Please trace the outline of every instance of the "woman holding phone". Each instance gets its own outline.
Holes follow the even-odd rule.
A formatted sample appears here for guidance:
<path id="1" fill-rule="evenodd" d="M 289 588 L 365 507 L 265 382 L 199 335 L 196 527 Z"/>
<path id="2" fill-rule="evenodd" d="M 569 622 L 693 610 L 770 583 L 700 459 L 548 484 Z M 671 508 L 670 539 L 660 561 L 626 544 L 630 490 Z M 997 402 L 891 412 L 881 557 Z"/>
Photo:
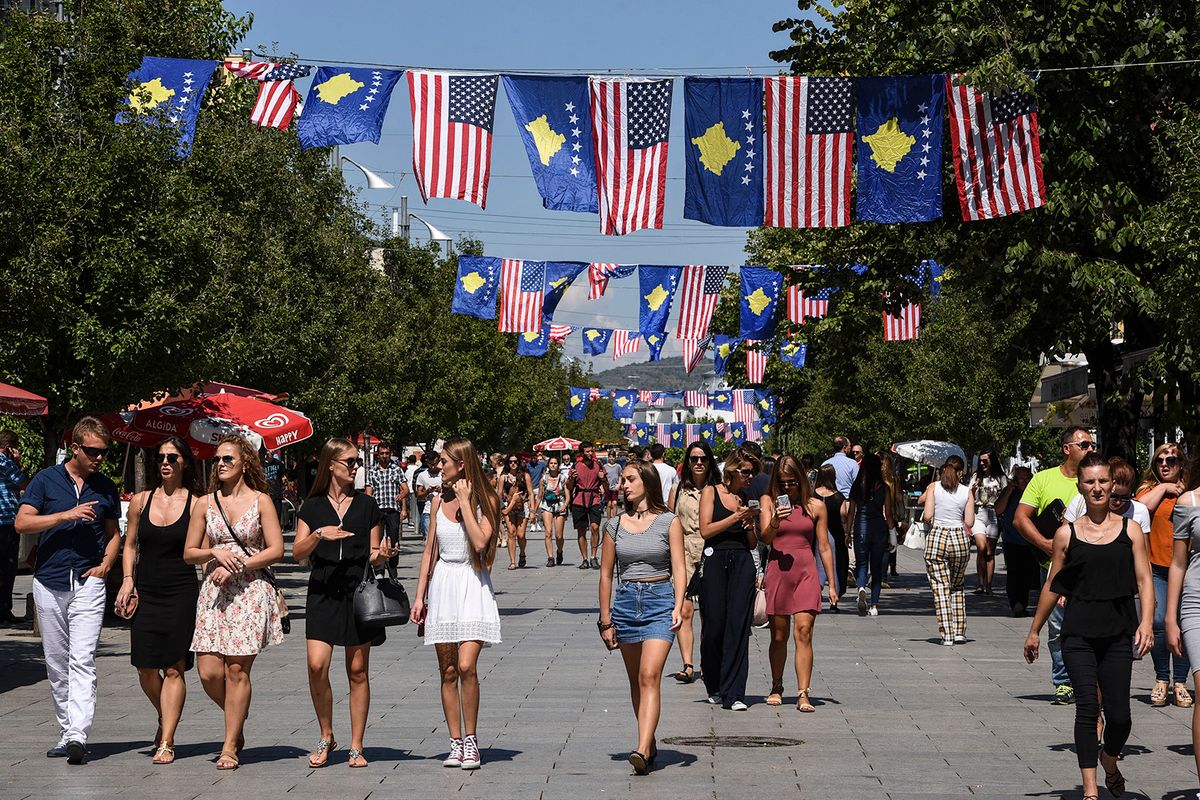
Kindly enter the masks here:
<path id="1" fill-rule="evenodd" d="M 681 623 L 685 584 L 683 529 L 675 515 L 667 510 L 662 498 L 660 475 L 652 463 L 631 460 L 621 472 L 625 512 L 606 523 L 601 555 L 601 573 L 599 582 L 600 634 L 610 649 L 619 648 L 626 668 L 638 733 L 638 747 L 627 756 L 637 775 L 646 775 L 657 754 L 655 734 L 661 711 L 661 682 L 665 663 Z M 621 581 L 614 600 L 612 587 L 614 566 Z"/>
<path id="2" fill-rule="evenodd" d="M 813 550 L 819 551 L 829 582 L 830 603 L 835 605 L 838 599 L 833 553 L 829 543 L 826 505 L 823 499 L 811 496 L 808 481 L 800 464 L 793 456 L 785 455 L 778 459 L 766 494 L 761 497 L 760 524 L 763 542 L 770 547 L 764 581 L 766 604 L 772 635 L 769 651 L 772 685 L 766 703 L 770 705 L 782 705 L 783 675 L 789 633 L 796 643 L 795 668 L 798 684 L 797 710 L 808 713 L 816 710 L 810 700 L 810 687 L 813 664 L 812 634 L 816 616 L 821 611 L 822 591 Z"/>
<path id="3" fill-rule="evenodd" d="M 551 456 L 543 473 L 538 491 L 537 506 L 542 517 L 547 555 L 546 567 L 552 567 L 563 563 L 564 529 L 569 499 L 565 478 L 561 474 L 559 457 Z M 552 551 L 552 538 L 556 549 Z"/>

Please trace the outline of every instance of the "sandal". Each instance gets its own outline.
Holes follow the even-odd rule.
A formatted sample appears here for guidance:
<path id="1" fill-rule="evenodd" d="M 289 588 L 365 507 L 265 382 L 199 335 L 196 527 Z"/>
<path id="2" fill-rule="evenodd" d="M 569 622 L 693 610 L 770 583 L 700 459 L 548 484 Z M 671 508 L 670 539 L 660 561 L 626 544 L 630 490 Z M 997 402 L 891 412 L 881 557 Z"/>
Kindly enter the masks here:
<path id="1" fill-rule="evenodd" d="M 1189 708 L 1193 706 L 1194 700 L 1183 683 L 1176 683 L 1174 687 L 1174 703 L 1177 707 L 1184 708 Z"/>
<path id="2" fill-rule="evenodd" d="M 525 568 L 527 563 L 526 556 L 523 552 L 519 557 L 518 564 L 519 568 Z"/>
<path id="3" fill-rule="evenodd" d="M 1126 782 L 1118 767 L 1111 772 L 1105 767 L 1104 767 L 1105 777 L 1105 784 L 1111 794 L 1115 797 L 1119 797 L 1123 794 L 1126 787 Z M 1103 756 L 1108 754 L 1102 752 L 1100 760 L 1101 766 L 1104 766 L 1104 761 Z M 1116 757 L 1109 756 L 1113 761 L 1115 767 L 1117 761 Z"/>
<path id="4" fill-rule="evenodd" d="M 364 757 L 361 749 L 351 748 L 348 755 L 348 765 L 352 768 L 362 768 L 368 766 L 368 763 Z M 357 764 L 356 761 L 362 762 Z"/>
<path id="5" fill-rule="evenodd" d="M 330 739 L 320 739 L 315 750 L 308 758 L 308 765 L 312 768 L 319 768 L 325 766 L 328 762 L 329 756 L 337 747 L 336 740 L 331 737 Z"/>
<path id="6" fill-rule="evenodd" d="M 516 564 L 514 563 L 510 563 L 510 565 L 506 568 L 509 570 L 516 570 L 517 568 Z"/>
<path id="7" fill-rule="evenodd" d="M 229 770 L 236 770 L 240 765 L 237 755 L 228 751 L 222 751 L 219 756 L 216 762 L 216 769 L 224 771 Z"/>
<path id="8" fill-rule="evenodd" d="M 174 747 L 163 743 L 156 748 L 152 763 L 161 765 L 170 764 L 175 760 Z"/>
<path id="9" fill-rule="evenodd" d="M 797 703 L 796 707 L 798 711 L 805 713 L 812 713 L 817 710 L 808 700 L 811 689 L 809 688 L 799 689 Z"/>
<path id="10" fill-rule="evenodd" d="M 1150 704 L 1155 707 L 1163 707 L 1167 704 L 1168 688 L 1168 682 L 1164 680 L 1156 680 L 1150 696 Z"/>
<path id="11" fill-rule="evenodd" d="M 637 751 L 632 751 L 628 756 L 628 760 L 634 769 L 636 775 L 648 775 L 648 760 L 645 755 Z"/>
<path id="12" fill-rule="evenodd" d="M 784 688 L 782 682 L 778 682 L 773 684 L 765 702 L 769 706 L 780 706 L 782 703 L 782 696 Z"/>
<path id="13" fill-rule="evenodd" d="M 673 674 L 674 679 L 680 683 L 687 684 L 693 683 L 696 679 L 693 664 L 684 662 L 683 669 Z"/>

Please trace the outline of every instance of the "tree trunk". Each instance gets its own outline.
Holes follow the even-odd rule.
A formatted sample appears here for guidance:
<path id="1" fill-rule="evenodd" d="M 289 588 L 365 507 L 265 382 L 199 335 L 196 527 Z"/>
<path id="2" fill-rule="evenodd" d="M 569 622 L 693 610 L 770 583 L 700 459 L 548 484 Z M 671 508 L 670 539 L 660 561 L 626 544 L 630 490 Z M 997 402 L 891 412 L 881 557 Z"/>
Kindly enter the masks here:
<path id="1" fill-rule="evenodd" d="M 1089 370 L 1089 376 L 1096 389 L 1097 421 L 1099 436 L 1099 451 L 1108 457 L 1119 456 L 1135 464 L 1138 427 L 1143 399 L 1142 392 L 1135 390 L 1123 390 L 1111 401 L 1109 396 L 1120 389 L 1122 361 L 1116 346 L 1107 337 L 1085 349 Z"/>

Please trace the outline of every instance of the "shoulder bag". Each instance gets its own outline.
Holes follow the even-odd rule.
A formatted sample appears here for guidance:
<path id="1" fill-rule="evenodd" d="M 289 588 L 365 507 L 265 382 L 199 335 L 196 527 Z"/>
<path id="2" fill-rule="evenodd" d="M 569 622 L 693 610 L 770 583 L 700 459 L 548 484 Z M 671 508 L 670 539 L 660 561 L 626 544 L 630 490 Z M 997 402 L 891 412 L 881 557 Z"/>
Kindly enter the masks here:
<path id="1" fill-rule="evenodd" d="M 389 561 L 386 566 L 387 574 L 383 576 L 376 576 L 368 558 L 364 571 L 363 577 L 354 594 L 354 613 L 356 621 L 365 626 L 389 626 L 405 624 L 410 620 L 411 606 L 407 593 L 397 577 L 395 568 Z"/>
<path id="2" fill-rule="evenodd" d="M 278 585 L 272 570 L 268 567 L 261 570 L 265 579 L 271 586 L 274 592 L 281 625 L 281 629 L 284 634 L 290 634 L 291 626 L 288 607 L 283 594 Z M 214 491 L 213 500 L 225 525 L 234 540 L 249 558 L 253 555 L 237 535 L 224 510 L 219 498 L 218 493 Z M 253 502 L 258 503 L 257 496 Z"/>

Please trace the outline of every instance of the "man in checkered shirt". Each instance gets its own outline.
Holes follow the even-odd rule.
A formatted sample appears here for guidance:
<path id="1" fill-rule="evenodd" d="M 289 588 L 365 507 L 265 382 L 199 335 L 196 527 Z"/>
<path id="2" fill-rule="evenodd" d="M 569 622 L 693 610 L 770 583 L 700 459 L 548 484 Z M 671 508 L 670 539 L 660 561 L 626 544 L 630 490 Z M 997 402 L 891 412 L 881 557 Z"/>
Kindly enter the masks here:
<path id="1" fill-rule="evenodd" d="M 365 492 L 375 498 L 381 511 L 383 535 L 389 538 L 393 545 L 399 542 L 401 535 L 401 521 L 407 518 L 407 503 L 408 487 L 402 466 L 393 460 L 391 446 L 385 443 L 376 447 L 376 463 L 367 470 Z"/>

